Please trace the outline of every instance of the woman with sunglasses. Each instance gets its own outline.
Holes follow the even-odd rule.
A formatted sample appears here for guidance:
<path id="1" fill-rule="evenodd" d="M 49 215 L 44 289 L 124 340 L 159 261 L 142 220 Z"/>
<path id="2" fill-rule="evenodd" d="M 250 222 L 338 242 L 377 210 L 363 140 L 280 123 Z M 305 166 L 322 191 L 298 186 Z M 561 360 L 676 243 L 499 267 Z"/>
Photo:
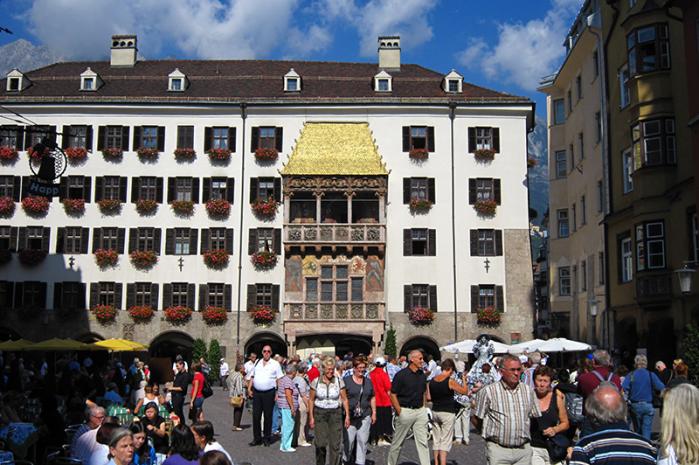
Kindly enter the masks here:
<path id="1" fill-rule="evenodd" d="M 343 424 L 342 415 L 343 409 L 345 414 L 344 425 L 345 429 L 350 427 L 350 413 L 346 390 L 344 381 L 335 373 L 335 360 L 331 357 L 326 357 L 322 363 L 323 371 L 321 376 L 313 380 L 310 387 L 309 410 L 309 428 L 315 428 L 315 436 L 314 440 L 316 465 L 326 465 L 326 455 L 329 460 L 329 465 L 339 465 L 341 458 L 340 448 L 342 439 L 342 428 Z"/>

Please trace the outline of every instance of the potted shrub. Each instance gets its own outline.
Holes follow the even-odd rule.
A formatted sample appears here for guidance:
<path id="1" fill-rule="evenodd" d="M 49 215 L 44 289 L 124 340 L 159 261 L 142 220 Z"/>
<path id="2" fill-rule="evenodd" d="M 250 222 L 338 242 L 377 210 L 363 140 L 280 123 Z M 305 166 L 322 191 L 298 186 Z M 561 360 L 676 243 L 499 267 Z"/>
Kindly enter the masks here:
<path id="1" fill-rule="evenodd" d="M 176 148 L 174 151 L 174 155 L 177 160 L 188 161 L 193 160 L 196 156 L 196 151 L 192 148 Z"/>
<path id="2" fill-rule="evenodd" d="M 260 148 L 255 149 L 255 157 L 258 161 L 265 162 L 275 161 L 278 157 L 278 151 L 274 148 Z"/>
<path id="3" fill-rule="evenodd" d="M 204 321 L 208 324 L 213 325 L 219 325 L 223 324 L 227 321 L 228 317 L 227 313 L 225 308 L 209 306 L 208 305 L 202 313 L 202 317 Z"/>
<path id="4" fill-rule="evenodd" d="M 144 323 L 150 321 L 154 314 L 154 310 L 151 306 L 147 306 L 133 306 L 128 309 L 129 316 L 137 323 Z"/>
<path id="5" fill-rule="evenodd" d="M 217 269 L 226 267 L 229 262 L 229 256 L 228 252 L 224 249 L 215 249 L 206 252 L 202 255 L 205 263 L 208 267 Z"/>
<path id="6" fill-rule="evenodd" d="M 426 199 L 411 198 L 409 205 L 411 210 L 415 212 L 426 212 L 430 210 L 432 206 L 432 202 Z"/>
<path id="7" fill-rule="evenodd" d="M 183 324 L 190 320 L 192 315 L 192 311 L 189 307 L 181 306 L 171 306 L 164 310 L 165 319 L 169 322 L 173 324 Z"/>
<path id="8" fill-rule="evenodd" d="M 138 199 L 136 203 L 136 209 L 140 214 L 145 215 L 153 214 L 157 210 L 158 206 L 158 202 L 156 200 L 144 199 Z"/>
<path id="9" fill-rule="evenodd" d="M 477 324 L 484 326 L 496 326 L 500 324 L 501 320 L 501 313 L 492 306 L 489 306 L 478 310 L 477 317 Z"/>
<path id="10" fill-rule="evenodd" d="M 474 204 L 474 208 L 479 214 L 489 216 L 494 215 L 498 206 L 496 201 L 491 199 L 484 200 L 477 200 Z"/>
<path id="11" fill-rule="evenodd" d="M 173 210 L 176 214 L 186 216 L 191 216 L 194 211 L 194 202 L 185 200 L 175 200 L 170 203 Z"/>
<path id="12" fill-rule="evenodd" d="M 7 217 L 11 216 L 15 210 L 15 203 L 12 197 L 3 196 L 5 197 L 0 197 L 0 216 Z"/>
<path id="13" fill-rule="evenodd" d="M 28 267 L 32 267 L 37 265 L 41 263 L 46 257 L 48 253 L 46 250 L 23 249 L 18 251 L 18 257 L 21 264 Z"/>
<path id="14" fill-rule="evenodd" d="M 223 199 L 213 199 L 206 202 L 206 209 L 210 217 L 219 218 L 224 218 L 229 216 L 230 212 L 230 204 L 227 200 Z"/>
<path id="15" fill-rule="evenodd" d="M 252 264 L 257 268 L 271 268 L 275 266 L 277 262 L 277 256 L 274 252 L 266 251 L 261 251 L 251 254 L 251 260 Z"/>
<path id="16" fill-rule="evenodd" d="M 153 267 L 158 261 L 158 255 L 153 250 L 137 251 L 130 252 L 130 259 L 135 268 L 142 269 L 149 269 Z"/>
<path id="17" fill-rule="evenodd" d="M 493 149 L 477 149 L 474 153 L 474 157 L 475 157 L 477 161 L 485 162 L 494 160 L 495 152 Z"/>
<path id="18" fill-rule="evenodd" d="M 251 318 L 256 325 L 263 325 L 271 323 L 275 318 L 275 314 L 270 307 L 264 306 L 257 306 L 251 310 L 250 315 Z"/>
<path id="19" fill-rule="evenodd" d="M 50 205 L 49 201 L 46 197 L 34 196 L 29 196 L 22 199 L 22 206 L 25 212 L 29 215 L 35 216 L 39 216 L 43 215 L 47 213 Z"/>
<path id="20" fill-rule="evenodd" d="M 220 162 L 224 162 L 230 159 L 231 152 L 229 149 L 219 148 L 210 148 L 207 152 L 211 161 Z"/>
<path id="21" fill-rule="evenodd" d="M 104 324 L 109 323 L 115 320 L 116 318 L 117 311 L 115 307 L 110 305 L 97 305 L 91 309 L 91 311 L 95 317 L 100 323 Z"/>
<path id="22" fill-rule="evenodd" d="M 64 152 L 69 161 L 74 162 L 80 162 L 86 159 L 87 155 L 87 150 L 83 147 L 69 147 L 65 149 L 64 148 Z"/>
<path id="23" fill-rule="evenodd" d="M 137 154 L 140 159 L 147 161 L 153 161 L 157 159 L 159 155 L 159 150 L 156 148 L 141 147 L 137 149 Z"/>
<path id="24" fill-rule="evenodd" d="M 114 161 L 119 160 L 121 159 L 123 155 L 123 151 L 121 148 L 113 147 L 108 147 L 101 150 L 104 158 L 108 160 Z"/>
<path id="25" fill-rule="evenodd" d="M 271 197 L 267 199 L 258 199 L 254 201 L 251 205 L 252 210 L 257 216 L 264 217 L 273 217 L 276 213 L 278 207 L 278 203 L 275 199 Z"/>
<path id="26" fill-rule="evenodd" d="M 71 215 L 80 215 L 84 213 L 85 209 L 85 199 L 64 199 L 62 203 L 66 214 Z"/>
<path id="27" fill-rule="evenodd" d="M 11 254 L 10 250 L 3 248 L 1 249 L 0 250 L 0 265 L 3 265 L 10 262 L 12 258 L 12 254 Z"/>
<path id="28" fill-rule="evenodd" d="M 0 146 L 0 161 L 5 162 L 11 162 L 17 159 L 18 153 L 15 147 L 7 146 Z"/>
<path id="29" fill-rule="evenodd" d="M 414 148 L 409 151 L 409 157 L 414 160 L 420 160 L 420 161 L 428 159 L 429 155 L 429 153 L 427 149 L 423 148 Z"/>
<path id="30" fill-rule="evenodd" d="M 410 323 L 416 326 L 423 326 L 431 324 L 434 319 L 434 313 L 429 309 L 422 307 L 414 307 L 409 311 L 408 315 Z"/>
<path id="31" fill-rule="evenodd" d="M 118 199 L 102 199 L 97 202 L 101 212 L 106 215 L 111 215 L 118 214 L 121 210 L 121 201 Z"/>
<path id="32" fill-rule="evenodd" d="M 96 263 L 100 268 L 104 268 L 114 266 L 117 264 L 119 256 L 116 250 L 110 249 L 97 249 L 94 253 Z"/>

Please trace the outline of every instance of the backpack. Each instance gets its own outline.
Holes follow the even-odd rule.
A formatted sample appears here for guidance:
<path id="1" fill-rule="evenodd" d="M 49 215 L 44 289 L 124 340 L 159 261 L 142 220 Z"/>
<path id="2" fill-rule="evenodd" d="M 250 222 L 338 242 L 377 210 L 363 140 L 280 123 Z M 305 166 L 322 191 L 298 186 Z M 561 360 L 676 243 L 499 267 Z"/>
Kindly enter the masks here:
<path id="1" fill-rule="evenodd" d="M 583 398 L 581 395 L 574 392 L 569 392 L 565 394 L 564 392 L 566 409 L 570 422 L 577 425 L 582 424 L 584 419 L 583 410 Z"/>
<path id="2" fill-rule="evenodd" d="M 604 379 L 600 373 L 593 369 L 592 373 L 599 379 L 600 383 L 605 382 L 605 381 L 611 384 L 618 390 L 620 389 L 617 386 L 613 381 L 613 379 L 614 373 L 610 371 L 606 379 Z"/>

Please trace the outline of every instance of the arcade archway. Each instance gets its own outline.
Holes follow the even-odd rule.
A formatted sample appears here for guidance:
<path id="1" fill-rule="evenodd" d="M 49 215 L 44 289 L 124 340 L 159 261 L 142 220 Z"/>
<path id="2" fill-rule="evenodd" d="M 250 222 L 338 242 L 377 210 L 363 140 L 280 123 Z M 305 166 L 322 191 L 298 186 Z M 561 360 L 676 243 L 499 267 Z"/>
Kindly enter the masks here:
<path id="1" fill-rule="evenodd" d="M 355 356 L 361 354 L 367 356 L 372 352 L 372 341 L 370 337 L 366 336 L 351 334 L 312 334 L 297 337 L 296 344 L 296 351 L 302 358 L 307 356 L 311 353 L 315 353 L 334 356 L 335 355 L 342 357 L 351 352 Z"/>
<path id="2" fill-rule="evenodd" d="M 409 339 L 401 346 L 400 355 L 408 355 L 409 352 L 416 349 L 421 350 L 425 354 L 433 355 L 434 360 L 440 360 L 441 356 L 438 345 L 432 338 L 425 336 L 417 336 Z"/>
<path id="3" fill-rule="evenodd" d="M 177 331 L 169 331 L 160 334 L 151 341 L 149 351 L 149 367 L 151 371 L 151 377 L 154 381 L 162 383 L 173 380 L 174 375 L 172 369 L 172 365 L 177 355 L 181 355 L 187 363 L 191 363 L 192 351 L 194 340 L 190 335 L 183 332 Z"/>
<path id="4" fill-rule="evenodd" d="M 258 332 L 251 337 L 245 344 L 245 355 L 246 359 L 251 352 L 255 352 L 259 358 L 261 355 L 262 347 L 265 345 L 270 345 L 272 349 L 273 354 L 278 354 L 285 357 L 288 355 L 288 351 L 286 342 L 282 337 L 275 333 L 271 332 Z"/>

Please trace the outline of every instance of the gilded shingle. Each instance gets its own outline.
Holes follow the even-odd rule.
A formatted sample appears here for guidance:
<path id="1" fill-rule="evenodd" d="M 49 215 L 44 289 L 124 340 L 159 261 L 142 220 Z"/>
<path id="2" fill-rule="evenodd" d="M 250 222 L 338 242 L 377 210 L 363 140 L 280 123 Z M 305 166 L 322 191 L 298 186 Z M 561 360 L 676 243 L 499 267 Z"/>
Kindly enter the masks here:
<path id="1" fill-rule="evenodd" d="M 306 123 L 287 163 L 281 171 L 282 175 L 387 175 L 388 173 L 375 144 L 371 132 L 367 123 Z"/>

